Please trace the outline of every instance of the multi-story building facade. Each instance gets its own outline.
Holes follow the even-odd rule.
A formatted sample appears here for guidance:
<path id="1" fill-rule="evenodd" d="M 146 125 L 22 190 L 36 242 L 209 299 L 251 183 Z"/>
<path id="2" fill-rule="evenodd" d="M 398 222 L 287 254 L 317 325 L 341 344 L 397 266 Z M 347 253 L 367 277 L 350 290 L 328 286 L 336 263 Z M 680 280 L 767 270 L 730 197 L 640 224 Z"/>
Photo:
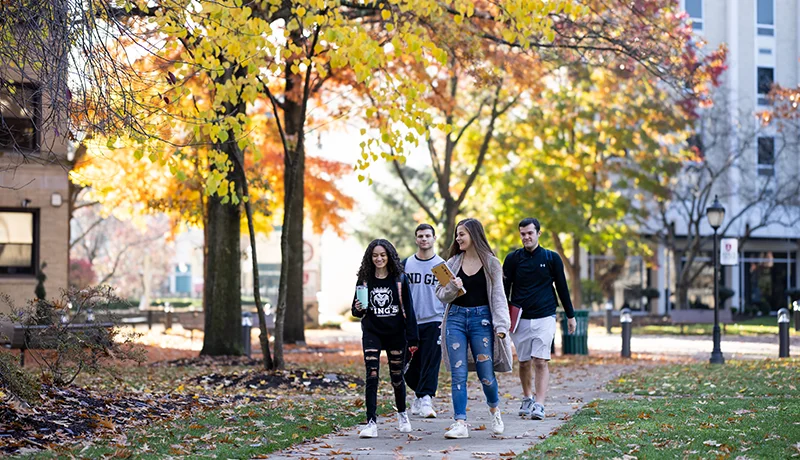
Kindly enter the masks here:
<path id="1" fill-rule="evenodd" d="M 723 133 L 722 138 L 710 143 L 708 127 L 698 126 L 698 143 L 704 160 L 725 171 L 710 187 L 710 204 L 717 193 L 726 209 L 725 237 L 741 238 L 752 230 L 738 250 L 738 265 L 722 267 L 721 285 L 734 292 L 723 307 L 741 311 L 774 311 L 787 305 L 787 292 L 800 287 L 800 220 L 795 220 L 800 213 L 800 196 L 793 209 L 780 208 L 771 210 L 769 203 L 777 194 L 800 190 L 800 152 L 797 132 L 763 125 L 756 114 L 771 111 L 768 94 L 774 84 L 791 88 L 800 85 L 800 0 L 681 0 L 681 6 L 690 18 L 698 43 L 705 42 L 705 50 L 713 50 L 723 44 L 728 48 L 727 65 L 721 89 L 715 93 L 715 107 L 725 107 L 727 129 L 714 128 L 717 134 Z M 676 265 L 685 266 L 686 258 L 681 256 L 681 248 L 686 246 L 691 222 L 682 211 L 669 215 L 669 224 L 673 225 L 678 251 L 674 251 L 655 235 L 649 235 L 655 255 L 646 261 L 639 257 L 629 257 L 614 284 L 613 302 L 617 308 L 626 303 L 654 314 L 665 314 L 679 302 L 675 295 L 677 275 Z M 708 265 L 687 289 L 689 302 L 713 306 L 713 270 Z M 588 255 L 584 260 L 584 278 L 597 279 L 605 266 L 612 264 L 611 257 Z M 704 237 L 697 263 L 710 265 L 713 239 Z M 709 237 L 714 232 L 701 213 L 699 233 Z M 657 298 L 645 299 L 642 293 L 646 287 L 659 294 Z M 759 192 L 763 192 L 760 202 L 752 197 Z M 781 216 L 764 216 L 769 212 L 786 214 Z M 734 165 L 726 169 L 720 166 L 729 161 Z"/>
<path id="2" fill-rule="evenodd" d="M 48 297 L 54 297 L 67 287 L 69 250 L 68 169 L 65 165 L 68 153 L 68 144 L 64 136 L 65 130 L 52 125 L 52 120 L 59 118 L 51 116 L 47 93 L 41 90 L 38 82 L 13 77 L 19 74 L 12 71 L 0 72 L 4 76 L 0 89 L 0 293 L 7 294 L 19 309 L 33 298 L 38 274 L 43 271 L 47 278 L 44 284 Z M 0 301 L 0 312 L 8 313 L 9 306 Z"/>

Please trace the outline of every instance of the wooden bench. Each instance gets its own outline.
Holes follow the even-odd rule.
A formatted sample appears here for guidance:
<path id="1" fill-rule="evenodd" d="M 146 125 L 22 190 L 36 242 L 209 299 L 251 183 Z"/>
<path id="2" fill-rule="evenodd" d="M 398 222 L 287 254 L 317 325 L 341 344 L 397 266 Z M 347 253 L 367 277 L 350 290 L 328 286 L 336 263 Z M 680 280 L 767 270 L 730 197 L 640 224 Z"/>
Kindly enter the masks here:
<path id="1" fill-rule="evenodd" d="M 203 331 L 205 324 L 205 313 L 197 311 L 199 312 L 191 312 L 181 313 L 178 315 L 177 322 L 180 323 L 183 328 L 190 331 L 191 340 L 193 340 L 193 335 L 195 330 Z"/>
<path id="2" fill-rule="evenodd" d="M 74 323 L 64 326 L 42 325 L 27 325 L 4 322 L 0 324 L 0 343 L 7 349 L 20 349 L 20 365 L 24 367 L 25 357 L 25 351 L 29 349 L 53 349 L 57 346 L 54 328 L 60 327 L 66 328 L 69 333 L 78 335 L 82 340 L 95 341 L 106 334 L 96 334 L 100 330 L 114 328 L 114 323 Z"/>
<path id="3" fill-rule="evenodd" d="M 672 310 L 670 314 L 671 323 L 674 325 L 680 325 L 681 329 L 681 334 L 683 334 L 685 325 L 698 324 L 714 324 L 714 310 L 710 309 L 687 309 L 685 310 Z M 733 324 L 732 313 L 729 309 L 719 309 L 719 321 L 723 326 L 723 331 L 725 328 L 725 324 Z"/>

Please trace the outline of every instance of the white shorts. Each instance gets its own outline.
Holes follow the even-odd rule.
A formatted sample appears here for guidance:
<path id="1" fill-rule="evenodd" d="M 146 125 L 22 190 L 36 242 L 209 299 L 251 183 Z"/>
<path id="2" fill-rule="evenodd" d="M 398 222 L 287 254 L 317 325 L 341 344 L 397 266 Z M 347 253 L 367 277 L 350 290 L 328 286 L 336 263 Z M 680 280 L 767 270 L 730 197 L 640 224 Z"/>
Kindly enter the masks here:
<path id="1" fill-rule="evenodd" d="M 552 343 L 556 332 L 556 321 L 555 316 L 548 316 L 548 317 L 532 319 L 520 319 L 516 332 L 512 333 L 511 337 L 516 349 L 519 362 L 526 362 L 533 358 L 537 358 L 546 360 L 550 360 L 551 356 L 550 352 Z"/>

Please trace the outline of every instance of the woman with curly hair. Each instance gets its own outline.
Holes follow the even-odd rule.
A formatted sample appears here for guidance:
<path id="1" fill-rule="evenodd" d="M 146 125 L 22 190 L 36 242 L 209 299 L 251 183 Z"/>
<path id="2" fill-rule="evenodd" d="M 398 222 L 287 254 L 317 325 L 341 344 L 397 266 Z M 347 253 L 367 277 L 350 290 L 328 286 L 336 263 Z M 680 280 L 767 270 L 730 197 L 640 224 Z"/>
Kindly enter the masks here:
<path id="1" fill-rule="evenodd" d="M 403 370 L 406 347 L 412 355 L 418 344 L 417 324 L 408 282 L 396 250 L 392 243 L 384 239 L 376 239 L 369 244 L 364 254 L 358 274 L 357 292 L 351 308 L 353 316 L 361 318 L 363 350 L 366 370 L 366 384 L 365 395 L 367 415 L 367 426 L 358 434 L 362 438 L 377 438 L 377 391 L 379 379 L 380 356 L 381 350 L 386 350 L 389 366 L 390 378 L 394 391 L 397 410 L 398 428 L 400 432 L 411 432 L 411 427 L 406 410 L 406 388 L 403 374 Z M 358 299 L 358 288 L 366 288 L 366 305 Z"/>
<path id="2" fill-rule="evenodd" d="M 492 431 L 497 436 L 505 431 L 499 408 L 499 394 L 495 371 L 506 372 L 511 370 L 510 340 L 507 336 L 510 320 L 504 288 L 502 266 L 489 245 L 482 225 L 478 220 L 468 217 L 457 224 L 447 264 L 454 277 L 447 285 L 437 285 L 436 296 L 446 304 L 442 327 L 442 355 L 452 374 L 451 388 L 455 422 L 445 434 L 445 438 L 468 438 L 469 434 L 467 423 L 467 385 L 468 365 L 472 359 L 483 388 L 490 415 Z"/>

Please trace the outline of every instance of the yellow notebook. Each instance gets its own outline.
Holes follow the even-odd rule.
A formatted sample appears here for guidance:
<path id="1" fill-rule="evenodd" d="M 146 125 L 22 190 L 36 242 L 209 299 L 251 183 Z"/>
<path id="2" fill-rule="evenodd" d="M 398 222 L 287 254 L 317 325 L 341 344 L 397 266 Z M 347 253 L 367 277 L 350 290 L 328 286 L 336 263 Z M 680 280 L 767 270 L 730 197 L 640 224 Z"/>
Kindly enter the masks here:
<path id="1" fill-rule="evenodd" d="M 447 286 L 455 276 L 449 268 L 445 262 L 443 262 L 431 268 L 432 273 L 437 277 L 437 279 L 442 286 Z M 465 289 L 461 288 L 458 295 L 460 296 L 466 293 Z"/>

